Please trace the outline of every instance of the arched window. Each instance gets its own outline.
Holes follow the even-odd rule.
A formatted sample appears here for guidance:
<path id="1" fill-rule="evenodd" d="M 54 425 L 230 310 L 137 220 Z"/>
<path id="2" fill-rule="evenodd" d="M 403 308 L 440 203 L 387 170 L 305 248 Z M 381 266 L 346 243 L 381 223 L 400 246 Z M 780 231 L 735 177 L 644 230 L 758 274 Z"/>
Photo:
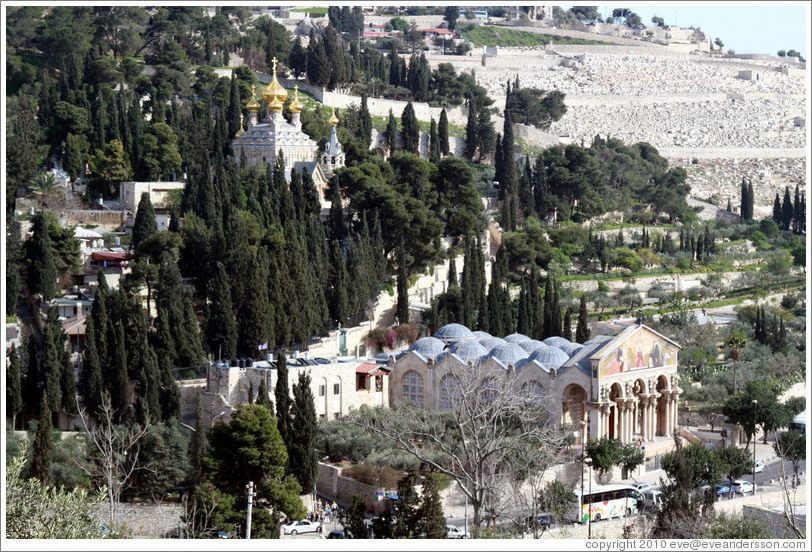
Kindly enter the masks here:
<path id="1" fill-rule="evenodd" d="M 441 385 L 440 409 L 444 410 L 453 408 L 459 403 L 460 397 L 460 392 L 459 383 L 456 377 L 452 374 L 448 374 L 442 378 Z"/>
<path id="2" fill-rule="evenodd" d="M 536 380 L 529 380 L 522 385 L 522 395 L 528 399 L 533 402 L 539 402 L 542 400 L 544 392 L 543 386 Z"/>
<path id="3" fill-rule="evenodd" d="M 335 165 L 336 159 L 334 155 L 331 159 L 331 164 L 334 165 Z"/>
<path id="4" fill-rule="evenodd" d="M 404 374 L 402 392 L 403 400 L 410 401 L 419 407 L 423 406 L 424 383 L 421 375 L 414 371 L 409 371 Z"/>

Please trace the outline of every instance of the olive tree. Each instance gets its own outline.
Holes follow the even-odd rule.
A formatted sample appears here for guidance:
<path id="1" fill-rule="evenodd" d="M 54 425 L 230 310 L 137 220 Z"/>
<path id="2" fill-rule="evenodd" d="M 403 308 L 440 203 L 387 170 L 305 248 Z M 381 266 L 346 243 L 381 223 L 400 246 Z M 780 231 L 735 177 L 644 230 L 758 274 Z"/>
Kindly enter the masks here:
<path id="1" fill-rule="evenodd" d="M 518 477 L 527 478 L 546 468 L 564 441 L 564 437 L 549 420 L 548 397 L 522 391 L 516 370 L 506 370 L 495 363 L 479 363 L 471 366 L 451 367 L 442 381 L 443 410 L 432 410 L 410 403 L 400 403 L 389 409 L 362 409 L 357 423 L 396 449 L 408 452 L 427 466 L 452 478 L 473 506 L 473 524 L 479 528 L 483 522 L 483 509 L 497 515 L 498 509 L 507 505 L 504 497 Z"/>

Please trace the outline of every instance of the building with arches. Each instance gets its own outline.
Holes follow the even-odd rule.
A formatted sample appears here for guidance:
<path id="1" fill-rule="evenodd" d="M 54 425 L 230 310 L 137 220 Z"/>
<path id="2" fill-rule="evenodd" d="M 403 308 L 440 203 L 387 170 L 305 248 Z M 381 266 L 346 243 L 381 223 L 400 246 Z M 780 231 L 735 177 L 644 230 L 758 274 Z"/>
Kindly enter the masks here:
<path id="1" fill-rule="evenodd" d="M 543 399 L 555 424 L 577 431 L 576 443 L 580 443 L 587 423 L 589 439 L 598 439 L 605 436 L 618 439 L 623 443 L 645 444 L 657 441 L 666 446 L 677 429 L 677 407 L 680 393 L 677 360 L 679 345 L 645 325 L 632 325 L 614 336 L 598 336 L 582 344 L 572 342 L 562 337 L 550 337 L 541 342 L 518 333 L 501 338 L 480 331 L 474 332 L 459 324 L 450 324 L 439 329 L 434 336 L 420 338 L 406 351 L 390 357 L 389 403 L 393 405 L 407 400 L 425 408 L 440 410 L 450 408 L 455 395 L 456 373 L 476 365 L 490 369 L 496 368 L 512 372 L 511 384 L 516 386 L 516 391 Z"/>

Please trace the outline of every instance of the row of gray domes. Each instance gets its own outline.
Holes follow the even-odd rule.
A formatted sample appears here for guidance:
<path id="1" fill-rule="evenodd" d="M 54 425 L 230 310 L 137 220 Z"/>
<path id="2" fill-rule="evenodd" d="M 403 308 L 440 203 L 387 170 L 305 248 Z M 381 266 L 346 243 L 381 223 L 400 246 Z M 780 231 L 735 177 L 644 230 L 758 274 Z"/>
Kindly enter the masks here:
<path id="1" fill-rule="evenodd" d="M 549 337 L 542 341 L 532 339 L 524 334 L 515 333 L 500 339 L 483 331 L 472 332 L 464 325 L 453 323 L 442 327 L 432 336 L 418 339 L 406 352 L 418 352 L 421 356 L 439 361 L 453 354 L 465 362 L 494 358 L 506 365 L 512 365 L 519 368 L 534 361 L 548 371 L 559 368 L 585 346 L 558 336 Z"/>

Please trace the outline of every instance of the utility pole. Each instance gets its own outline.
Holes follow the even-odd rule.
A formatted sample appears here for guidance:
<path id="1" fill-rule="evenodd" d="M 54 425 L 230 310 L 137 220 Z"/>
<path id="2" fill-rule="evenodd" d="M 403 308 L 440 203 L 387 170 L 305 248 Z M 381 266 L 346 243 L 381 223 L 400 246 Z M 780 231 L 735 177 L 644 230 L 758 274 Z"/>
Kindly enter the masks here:
<path id="1" fill-rule="evenodd" d="M 253 498 L 255 495 L 254 489 L 254 485 L 253 481 L 248 481 L 250 482 L 246 485 L 247 495 L 247 512 L 246 535 L 246 539 L 249 540 L 251 539 L 251 524 L 252 506 Z"/>

